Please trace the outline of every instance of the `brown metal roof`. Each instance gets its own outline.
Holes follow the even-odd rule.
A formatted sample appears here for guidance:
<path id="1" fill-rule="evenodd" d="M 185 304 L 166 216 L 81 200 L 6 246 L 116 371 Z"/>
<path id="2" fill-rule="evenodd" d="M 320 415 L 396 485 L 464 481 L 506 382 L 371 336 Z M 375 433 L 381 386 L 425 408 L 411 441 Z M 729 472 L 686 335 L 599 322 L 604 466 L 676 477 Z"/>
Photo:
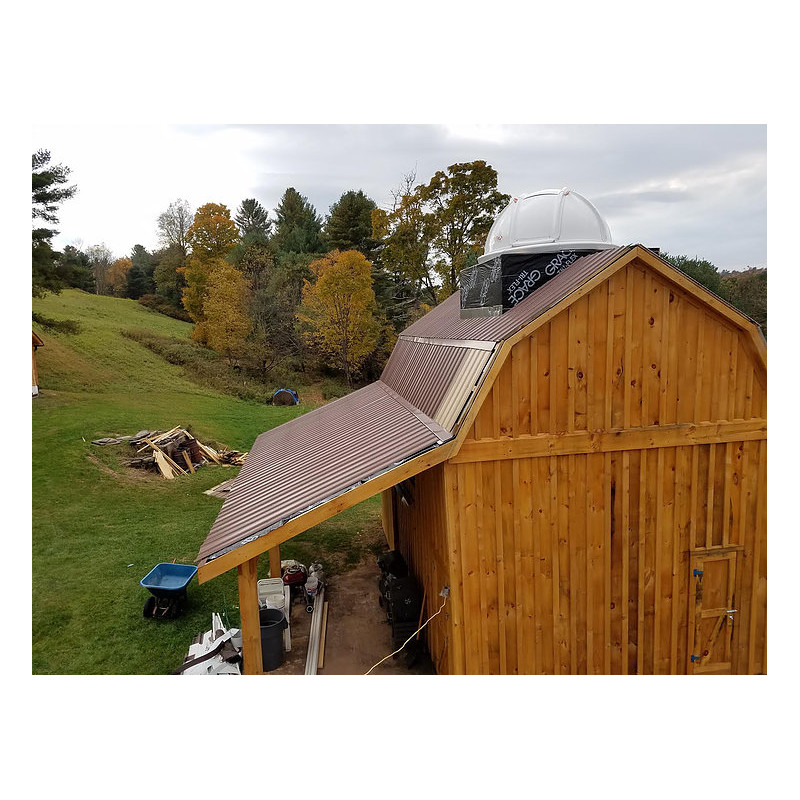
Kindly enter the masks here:
<path id="1" fill-rule="evenodd" d="M 401 334 L 380 378 L 410 403 L 448 430 L 453 429 L 468 398 L 494 351 L 494 343 L 462 341 L 455 342 L 409 338 Z"/>
<path id="2" fill-rule="evenodd" d="M 198 554 L 197 561 L 203 563 L 264 534 L 296 516 L 401 463 L 452 438 L 450 433 L 406 401 L 382 381 L 378 381 L 262 434 L 257 438 L 231 491 Z"/>
<path id="3" fill-rule="evenodd" d="M 402 336 L 459 340 L 469 340 L 500 341 L 512 335 L 546 311 L 567 297 L 585 282 L 593 277 L 634 247 L 633 245 L 602 251 L 579 259 L 529 295 L 515 307 L 499 316 L 487 317 L 477 317 L 462 319 L 460 315 L 460 294 L 456 292 L 404 331 Z"/>

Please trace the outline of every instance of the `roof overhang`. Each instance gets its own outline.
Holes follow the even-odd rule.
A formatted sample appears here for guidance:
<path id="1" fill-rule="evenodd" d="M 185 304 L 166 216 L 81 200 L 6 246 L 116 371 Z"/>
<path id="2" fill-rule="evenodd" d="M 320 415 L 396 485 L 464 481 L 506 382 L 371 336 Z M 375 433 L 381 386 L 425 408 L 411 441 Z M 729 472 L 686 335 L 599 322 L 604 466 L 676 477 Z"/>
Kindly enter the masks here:
<path id="1" fill-rule="evenodd" d="M 262 434 L 258 437 L 198 555 L 198 580 L 202 583 L 270 549 L 371 496 L 448 458 L 453 435 L 406 401 L 380 380 Z"/>

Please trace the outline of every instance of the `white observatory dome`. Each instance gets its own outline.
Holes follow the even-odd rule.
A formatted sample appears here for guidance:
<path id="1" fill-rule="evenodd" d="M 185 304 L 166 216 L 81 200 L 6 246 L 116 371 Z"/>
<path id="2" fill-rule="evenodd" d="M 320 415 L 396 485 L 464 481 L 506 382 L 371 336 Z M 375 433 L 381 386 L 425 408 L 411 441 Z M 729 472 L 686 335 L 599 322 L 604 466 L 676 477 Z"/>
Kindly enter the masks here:
<path id="1" fill-rule="evenodd" d="M 579 193 L 563 188 L 541 190 L 518 197 L 513 197 L 510 203 L 496 218 L 486 240 L 484 255 L 479 258 L 479 263 L 483 263 L 500 254 L 521 253 L 543 253 L 570 250 L 589 250 L 594 251 L 613 248 L 608 225 L 591 202 Z"/>

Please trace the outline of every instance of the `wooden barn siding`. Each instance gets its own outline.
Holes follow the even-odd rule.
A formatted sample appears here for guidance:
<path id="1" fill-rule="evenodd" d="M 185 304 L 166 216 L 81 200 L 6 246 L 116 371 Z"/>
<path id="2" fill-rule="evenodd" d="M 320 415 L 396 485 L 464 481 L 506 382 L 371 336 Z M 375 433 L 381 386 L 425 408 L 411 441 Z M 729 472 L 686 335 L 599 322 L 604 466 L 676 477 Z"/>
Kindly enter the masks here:
<path id="1" fill-rule="evenodd" d="M 762 418 L 766 417 L 766 373 L 757 360 L 747 335 L 676 286 L 633 262 L 525 339 L 516 344 L 475 419 L 468 439 L 527 436 L 536 434 L 619 429 L 680 423 Z"/>
<path id="2" fill-rule="evenodd" d="M 395 545 L 402 553 L 412 572 L 420 582 L 425 593 L 424 620 L 437 610 L 443 600 L 439 595 L 443 586 L 450 585 L 450 575 L 445 516 L 445 490 L 443 476 L 443 465 L 438 465 L 416 476 L 410 489 L 414 499 L 411 505 L 406 505 L 395 491 L 394 500 L 394 518 L 396 522 L 396 534 Z M 431 655 L 438 672 L 444 674 L 449 673 L 451 616 L 445 613 L 446 609 L 427 626 L 424 632 Z"/>
<path id="3" fill-rule="evenodd" d="M 462 453 L 444 468 L 448 517 L 454 527 L 449 533 L 450 567 L 455 589 L 451 611 L 454 619 L 451 672 L 477 673 L 684 673 L 689 669 L 690 608 L 695 609 L 690 557 L 707 549 L 735 548 L 735 602 L 738 609 L 731 648 L 732 672 L 760 672 L 766 669 L 766 443 L 757 431 L 748 440 L 522 458 L 489 455 L 494 442 L 550 434 L 630 429 L 645 426 L 760 419 L 766 416 L 766 376 L 746 335 L 677 287 L 633 263 L 515 346 L 476 418 Z"/>
<path id="4" fill-rule="evenodd" d="M 733 630 L 731 670 L 736 673 L 761 672 L 764 668 L 766 604 L 765 541 L 766 446 L 764 440 L 707 445 L 448 464 L 457 497 L 452 504 L 457 538 L 452 583 L 454 604 L 460 600 L 462 622 L 452 634 L 463 637 L 451 671 L 483 674 L 550 673 L 674 674 L 687 672 L 690 652 L 690 618 L 694 608 L 694 580 L 690 573 L 690 557 L 734 548 L 736 563 L 735 607 L 739 609 Z M 713 447 L 729 453 L 732 478 L 727 495 L 714 491 L 710 515 L 708 504 L 719 470 L 706 455 Z M 707 548 L 701 523 L 710 516 L 715 529 L 712 548 Z"/>

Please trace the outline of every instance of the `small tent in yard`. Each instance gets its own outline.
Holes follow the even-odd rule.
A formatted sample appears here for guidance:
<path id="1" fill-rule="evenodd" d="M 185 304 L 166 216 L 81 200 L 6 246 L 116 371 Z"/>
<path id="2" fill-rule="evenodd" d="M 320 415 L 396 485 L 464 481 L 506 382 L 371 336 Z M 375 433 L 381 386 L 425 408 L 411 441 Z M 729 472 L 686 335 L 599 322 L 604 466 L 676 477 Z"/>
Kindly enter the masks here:
<path id="1" fill-rule="evenodd" d="M 256 577 L 258 555 L 269 551 L 273 575 L 280 569 L 279 544 L 368 497 L 382 492 L 383 521 L 389 546 L 399 549 L 431 599 L 449 586 L 446 609 L 423 631 L 439 674 L 582 673 L 761 673 L 766 671 L 766 344 L 756 324 L 641 245 L 599 249 L 566 261 L 543 283 L 529 281 L 530 293 L 508 309 L 496 303 L 485 313 L 455 294 L 402 332 L 379 381 L 260 435 L 197 556 L 201 583 L 235 567 L 238 571 L 246 672 L 261 673 Z M 502 268 L 502 282 L 513 288 L 522 284 Z"/>

